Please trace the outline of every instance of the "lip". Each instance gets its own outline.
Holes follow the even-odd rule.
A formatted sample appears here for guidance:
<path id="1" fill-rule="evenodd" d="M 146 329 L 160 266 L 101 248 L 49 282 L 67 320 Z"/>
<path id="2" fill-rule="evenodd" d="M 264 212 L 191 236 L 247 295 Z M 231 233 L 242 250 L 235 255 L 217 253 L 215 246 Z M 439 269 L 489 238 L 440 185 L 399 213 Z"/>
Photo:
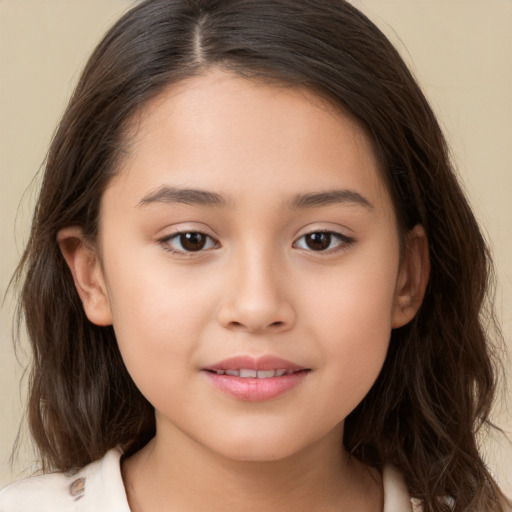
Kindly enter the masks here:
<path id="1" fill-rule="evenodd" d="M 280 397 L 300 384 L 309 373 L 310 369 L 274 356 L 267 355 L 257 358 L 246 356 L 238 356 L 223 360 L 210 366 L 203 368 L 203 373 L 214 387 L 223 393 L 236 399 L 251 402 L 261 402 Z M 237 370 L 241 369 L 261 371 L 280 370 L 286 370 L 286 374 L 267 378 L 241 377 L 234 375 L 219 374 L 218 371 Z"/>
<path id="2" fill-rule="evenodd" d="M 277 357 L 269 355 L 262 356 L 257 358 L 245 355 L 243 356 L 238 356 L 226 359 L 212 365 L 204 368 L 204 370 L 216 371 L 219 370 L 236 370 L 241 369 L 264 370 L 269 370 L 284 369 L 288 371 L 293 371 L 306 370 L 307 368 Z"/>

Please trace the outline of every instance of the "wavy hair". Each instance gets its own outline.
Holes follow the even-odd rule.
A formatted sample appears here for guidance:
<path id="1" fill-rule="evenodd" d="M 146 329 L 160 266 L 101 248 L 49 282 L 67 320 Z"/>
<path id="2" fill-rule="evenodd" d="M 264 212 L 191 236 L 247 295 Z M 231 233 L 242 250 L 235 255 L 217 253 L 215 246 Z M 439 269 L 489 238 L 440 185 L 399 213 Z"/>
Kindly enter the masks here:
<path id="1" fill-rule="evenodd" d="M 374 145 L 393 201 L 402 236 L 417 223 L 423 224 L 429 240 L 431 275 L 424 302 L 413 322 L 392 332 L 389 351 L 382 372 L 363 402 L 346 418 L 344 444 L 354 457 L 375 468 L 391 462 L 403 473 L 412 496 L 423 500 L 425 512 L 440 512 L 449 508 L 444 496 L 452 501 L 451 511 L 500 511 L 503 497 L 479 455 L 475 433 L 487 424 L 496 384 L 492 345 L 482 322 L 493 322 L 493 312 L 483 315 L 492 269 L 489 251 L 451 165 L 445 140 L 430 106 L 395 48 L 369 19 L 344 0 L 147 0 L 136 5 L 113 26 L 97 47 L 86 66 L 51 144 L 29 240 L 15 276 L 21 288 L 18 320 L 26 323 L 33 353 L 28 412 L 29 424 L 45 469 L 67 470 L 94 461 L 115 445 L 121 445 L 129 455 L 145 445 L 155 432 L 154 410 L 137 389 L 124 366 L 112 327 L 99 327 L 88 321 L 56 239 L 59 229 L 78 225 L 92 240 L 97 235 L 99 206 L 103 191 L 118 170 L 132 122 L 148 101 L 170 86 L 215 66 L 263 83 L 310 89 L 350 115 L 366 130 Z"/>

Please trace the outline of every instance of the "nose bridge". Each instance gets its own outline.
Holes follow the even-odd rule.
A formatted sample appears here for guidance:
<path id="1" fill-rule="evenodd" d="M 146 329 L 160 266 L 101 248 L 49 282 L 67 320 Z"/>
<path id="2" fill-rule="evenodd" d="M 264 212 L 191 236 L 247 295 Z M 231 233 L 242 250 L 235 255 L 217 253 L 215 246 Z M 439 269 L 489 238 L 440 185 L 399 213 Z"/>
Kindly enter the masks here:
<path id="1" fill-rule="evenodd" d="M 281 293 L 279 283 L 276 278 L 279 263 L 278 259 L 269 248 L 261 248 L 260 250 L 254 251 L 246 251 L 245 257 L 241 258 L 239 262 L 233 263 L 239 267 L 236 272 L 237 276 L 237 280 L 240 286 L 239 295 L 249 304 L 252 300 L 255 304 L 268 304 L 278 300 L 278 297 Z"/>
<path id="2" fill-rule="evenodd" d="M 219 313 L 219 319 L 224 326 L 229 328 L 254 332 L 269 330 L 274 331 L 288 329 L 293 323 L 295 314 L 286 292 L 285 275 L 280 256 L 269 245 L 255 244 L 246 244 L 234 253 L 230 263 L 231 283 L 225 301 L 221 306 Z"/>

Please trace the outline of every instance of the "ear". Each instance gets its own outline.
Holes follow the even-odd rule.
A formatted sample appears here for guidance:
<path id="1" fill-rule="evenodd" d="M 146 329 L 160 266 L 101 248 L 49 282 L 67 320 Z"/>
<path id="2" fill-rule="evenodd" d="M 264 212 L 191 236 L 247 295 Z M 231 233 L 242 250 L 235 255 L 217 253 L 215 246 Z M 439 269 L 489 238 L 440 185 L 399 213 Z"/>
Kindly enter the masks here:
<path id="1" fill-rule="evenodd" d="M 428 240 L 424 229 L 422 225 L 418 224 L 407 235 L 406 246 L 404 256 L 400 268 L 396 284 L 392 318 L 392 327 L 397 328 L 405 325 L 413 319 L 420 307 L 422 303 L 428 282 L 430 271 L 430 263 L 428 245 Z"/>
<path id="2" fill-rule="evenodd" d="M 110 305 L 100 260 L 96 250 L 86 239 L 81 229 L 77 227 L 68 227 L 58 231 L 57 240 L 62 253 L 71 271 L 76 288 L 83 304 L 84 310 L 89 320 L 96 325 L 104 326 L 112 324 L 112 317 Z"/>

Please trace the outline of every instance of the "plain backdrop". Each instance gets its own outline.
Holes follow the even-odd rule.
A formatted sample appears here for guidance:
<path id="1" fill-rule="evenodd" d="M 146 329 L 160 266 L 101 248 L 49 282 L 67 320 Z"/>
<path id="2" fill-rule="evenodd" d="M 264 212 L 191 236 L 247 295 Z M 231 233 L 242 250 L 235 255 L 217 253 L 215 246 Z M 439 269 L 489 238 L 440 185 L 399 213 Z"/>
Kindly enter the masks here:
<path id="1" fill-rule="evenodd" d="M 424 88 L 446 132 L 461 179 L 494 251 L 499 284 L 496 295 L 496 302 L 507 345 L 512 346 L 512 123 L 512 0 L 353 0 L 354 4 L 371 17 L 397 46 Z M 53 132 L 86 59 L 103 33 L 133 2 L 126 0 L 0 0 L 0 295 L 4 294 L 25 242 L 38 183 L 34 178 L 43 161 Z M 0 487 L 12 480 L 33 470 L 34 462 L 27 436 L 22 437 L 21 458 L 12 469 L 8 458 L 23 414 L 24 384 L 19 385 L 27 359 L 22 349 L 18 363 L 12 348 L 12 296 L 8 294 L 1 311 L 0 350 Z M 502 435 L 482 438 L 482 450 L 496 476 L 508 494 L 512 496 L 512 445 Z M 501 404 L 496 410 L 495 421 L 507 432 L 512 431 L 512 418 L 504 406 L 508 393 L 503 392 Z M 508 374 L 512 366 L 505 360 Z"/>

